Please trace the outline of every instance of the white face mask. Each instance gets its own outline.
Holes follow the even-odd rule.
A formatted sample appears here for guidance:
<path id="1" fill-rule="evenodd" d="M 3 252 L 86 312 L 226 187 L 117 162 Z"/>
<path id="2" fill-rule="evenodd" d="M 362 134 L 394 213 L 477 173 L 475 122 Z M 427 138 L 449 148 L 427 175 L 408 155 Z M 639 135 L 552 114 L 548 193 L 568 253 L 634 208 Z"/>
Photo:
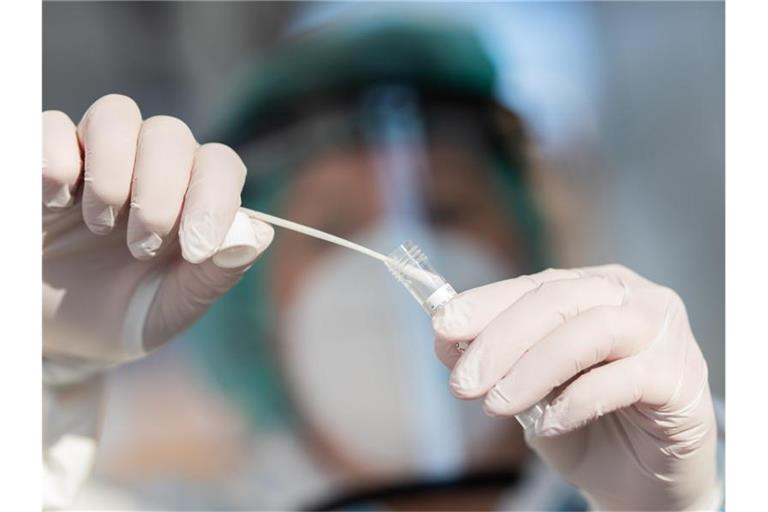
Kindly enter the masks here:
<path id="1" fill-rule="evenodd" d="M 465 467 L 471 453 L 473 459 L 502 431 L 509 431 L 509 422 L 486 417 L 482 412 L 480 401 L 464 402 L 451 397 L 448 386 L 448 372 L 434 355 L 430 319 L 381 263 L 335 247 L 309 273 L 295 301 L 282 316 L 284 320 L 280 334 L 284 345 L 284 364 L 297 405 L 304 417 L 335 451 L 370 476 L 417 475 L 434 478 L 453 476 Z M 460 237 L 434 234 L 427 253 L 434 265 L 458 291 L 511 277 L 515 272 L 494 257 L 491 253 Z M 376 229 L 360 239 L 364 245 L 378 248 L 390 246 L 381 241 L 386 238 L 384 229 Z"/>

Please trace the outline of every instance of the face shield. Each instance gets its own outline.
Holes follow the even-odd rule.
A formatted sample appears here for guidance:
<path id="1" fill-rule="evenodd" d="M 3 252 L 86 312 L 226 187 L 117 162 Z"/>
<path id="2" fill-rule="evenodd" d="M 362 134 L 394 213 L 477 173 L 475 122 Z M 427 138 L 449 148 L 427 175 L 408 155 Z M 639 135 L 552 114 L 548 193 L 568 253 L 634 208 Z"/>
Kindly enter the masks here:
<path id="1" fill-rule="evenodd" d="M 314 459 L 333 475 L 339 489 L 399 485 L 405 482 L 459 482 L 468 475 L 510 471 L 521 459 L 524 449 L 516 422 L 487 418 L 478 403 L 456 401 L 447 390 L 447 371 L 434 355 L 430 320 L 380 263 L 293 232 L 279 231 L 270 250 L 230 295 L 213 308 L 207 323 L 215 329 L 217 341 L 200 347 L 200 362 L 251 415 L 258 427 L 290 424 Z M 541 231 L 525 181 L 521 129 L 515 116 L 488 103 L 444 92 L 427 94 L 414 79 L 373 80 L 352 92 L 291 105 L 292 114 L 257 135 L 243 139 L 238 147 L 249 169 L 243 205 L 350 239 L 385 254 L 407 239 L 415 240 L 458 291 L 511 277 L 542 265 Z"/>

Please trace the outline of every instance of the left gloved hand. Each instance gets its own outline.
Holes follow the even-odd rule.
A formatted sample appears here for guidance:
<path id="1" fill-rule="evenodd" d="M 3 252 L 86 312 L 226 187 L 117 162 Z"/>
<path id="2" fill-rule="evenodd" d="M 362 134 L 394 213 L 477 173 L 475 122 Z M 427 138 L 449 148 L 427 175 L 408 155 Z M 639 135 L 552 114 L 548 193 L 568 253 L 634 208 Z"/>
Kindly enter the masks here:
<path id="1" fill-rule="evenodd" d="M 554 391 L 556 396 L 532 431 L 525 436 L 532 448 L 567 480 L 580 488 L 597 509 L 668 510 L 716 509 L 719 499 L 716 478 L 716 424 L 707 376 L 707 366 L 689 326 L 685 307 L 678 294 L 643 278 L 622 266 L 615 265 L 571 270 L 550 270 L 469 290 L 453 299 L 434 317 L 437 356 L 452 369 L 450 386 L 455 396 L 465 399 L 483 398 L 487 413 L 507 417 L 521 412 Z M 469 348 L 461 355 L 454 346 L 458 342 L 469 342 Z"/>
<path id="2" fill-rule="evenodd" d="M 126 96 L 112 94 L 100 98 L 90 107 L 77 127 L 63 111 L 43 112 L 43 257 L 43 345 L 47 382 L 61 382 L 88 376 L 91 372 L 143 357 L 149 350 L 157 348 L 197 320 L 213 302 L 233 287 L 273 239 L 273 229 L 240 209 L 240 194 L 246 178 L 246 167 L 233 149 L 218 143 L 198 144 L 189 128 L 180 119 L 159 115 L 144 120 L 137 104 Z"/>

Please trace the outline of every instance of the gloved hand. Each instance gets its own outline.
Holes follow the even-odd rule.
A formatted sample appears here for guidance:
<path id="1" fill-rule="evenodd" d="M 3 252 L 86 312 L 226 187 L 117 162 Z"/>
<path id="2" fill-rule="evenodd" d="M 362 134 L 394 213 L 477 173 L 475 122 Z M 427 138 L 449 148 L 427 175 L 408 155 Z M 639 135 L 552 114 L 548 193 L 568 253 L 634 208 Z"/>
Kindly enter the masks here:
<path id="1" fill-rule="evenodd" d="M 247 169 L 233 150 L 221 144 L 198 144 L 187 126 L 175 117 L 159 116 L 143 120 L 136 102 L 124 96 L 110 94 L 92 104 L 77 127 L 62 111 L 43 112 L 43 284 L 44 356 L 51 360 L 108 365 L 133 359 L 158 346 L 196 320 L 215 299 L 232 287 L 272 240 L 274 232 L 269 225 L 248 218 L 238 207 Z"/>
<path id="2" fill-rule="evenodd" d="M 598 510 L 712 510 L 720 506 L 716 474 L 716 423 L 707 377 L 707 366 L 689 326 L 683 301 L 671 290 L 653 283 L 621 266 L 614 265 L 573 270 L 550 270 L 469 290 L 453 299 L 434 317 L 437 355 L 451 368 L 450 388 L 457 397 L 467 399 L 484 398 L 484 407 L 490 415 L 508 416 L 521 412 L 552 392 L 553 401 L 526 439 L 533 449 L 567 480 L 579 487 Z M 471 342 L 463 355 L 455 351 L 456 342 Z"/>

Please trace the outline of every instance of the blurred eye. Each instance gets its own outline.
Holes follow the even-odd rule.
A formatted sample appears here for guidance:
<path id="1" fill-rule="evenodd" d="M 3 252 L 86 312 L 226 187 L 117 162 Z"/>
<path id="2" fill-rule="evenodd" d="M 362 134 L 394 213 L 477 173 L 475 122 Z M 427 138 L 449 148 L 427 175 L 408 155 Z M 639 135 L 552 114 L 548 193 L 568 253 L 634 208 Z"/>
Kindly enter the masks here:
<path id="1" fill-rule="evenodd" d="M 466 209 L 457 204 L 444 202 L 430 205 L 428 212 L 428 217 L 431 224 L 437 227 L 454 227 L 466 220 Z"/>

